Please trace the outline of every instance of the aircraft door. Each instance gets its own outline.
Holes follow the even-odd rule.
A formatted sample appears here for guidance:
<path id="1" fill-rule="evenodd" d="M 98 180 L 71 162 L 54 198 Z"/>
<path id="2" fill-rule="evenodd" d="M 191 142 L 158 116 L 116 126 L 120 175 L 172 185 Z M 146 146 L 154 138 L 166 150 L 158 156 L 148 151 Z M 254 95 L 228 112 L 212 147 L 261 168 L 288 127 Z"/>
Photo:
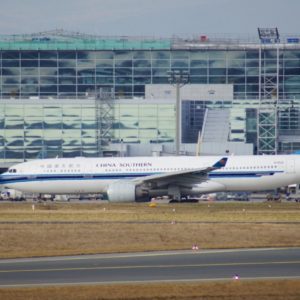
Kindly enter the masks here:
<path id="1" fill-rule="evenodd" d="M 286 161 L 286 167 L 287 173 L 295 173 L 295 158 L 291 155 Z"/>
<path id="2" fill-rule="evenodd" d="M 93 178 L 93 169 L 92 164 L 88 163 L 87 163 L 83 165 L 84 174 L 84 178 Z"/>

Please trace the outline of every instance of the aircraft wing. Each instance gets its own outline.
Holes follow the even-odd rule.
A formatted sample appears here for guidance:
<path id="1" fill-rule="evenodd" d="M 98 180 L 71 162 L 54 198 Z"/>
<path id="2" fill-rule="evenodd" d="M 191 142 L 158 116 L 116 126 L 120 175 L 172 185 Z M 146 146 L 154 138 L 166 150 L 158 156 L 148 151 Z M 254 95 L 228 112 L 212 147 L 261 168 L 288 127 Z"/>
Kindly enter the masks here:
<path id="1" fill-rule="evenodd" d="M 164 173 L 146 176 L 141 178 L 138 178 L 134 180 L 137 184 L 141 184 L 146 183 L 151 184 L 155 184 L 158 186 L 162 186 L 172 184 L 176 184 L 182 186 L 191 186 L 202 181 L 206 181 L 208 177 L 208 173 L 214 170 L 219 169 L 225 166 L 227 162 L 228 157 L 224 157 L 214 164 L 214 165 L 197 169 L 191 169 L 174 172 Z"/>

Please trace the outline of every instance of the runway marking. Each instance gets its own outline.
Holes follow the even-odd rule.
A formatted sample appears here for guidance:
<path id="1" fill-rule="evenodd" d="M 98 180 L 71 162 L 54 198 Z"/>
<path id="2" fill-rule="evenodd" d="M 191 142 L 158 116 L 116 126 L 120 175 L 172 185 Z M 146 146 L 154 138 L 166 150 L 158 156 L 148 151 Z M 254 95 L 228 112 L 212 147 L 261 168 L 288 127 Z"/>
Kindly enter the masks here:
<path id="1" fill-rule="evenodd" d="M 300 264 L 300 261 L 272 261 L 270 262 L 252 262 L 230 263 L 223 263 L 201 264 L 177 265 L 146 265 L 126 266 L 122 266 L 100 267 L 88 267 L 66 268 L 40 269 L 26 269 L 4 270 L 0 270 L 0 273 L 33 272 L 46 272 L 69 271 L 73 271 L 96 270 L 117 270 L 130 269 L 134 269 L 165 268 L 189 268 L 213 267 L 236 266 L 240 266 L 263 265 L 268 265 L 291 264 Z"/>

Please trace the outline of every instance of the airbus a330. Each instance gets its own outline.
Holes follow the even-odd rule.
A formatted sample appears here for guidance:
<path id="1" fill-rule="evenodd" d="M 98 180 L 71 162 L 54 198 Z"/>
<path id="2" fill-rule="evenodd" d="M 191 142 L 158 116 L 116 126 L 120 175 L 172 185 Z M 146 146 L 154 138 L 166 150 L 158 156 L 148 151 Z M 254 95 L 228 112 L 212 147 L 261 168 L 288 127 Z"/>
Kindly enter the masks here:
<path id="1" fill-rule="evenodd" d="M 210 193 L 228 191 L 256 191 L 273 189 L 300 182 L 300 155 L 266 155 L 264 156 L 238 156 L 220 157 L 214 156 L 192 157 L 185 156 L 171 157 L 120 157 L 98 158 L 86 158 L 82 157 L 35 160 L 14 165 L 6 172 L 1 175 L 0 182 L 2 186 L 20 191 L 44 194 L 61 194 L 106 193 L 110 201 L 122 202 L 139 201 L 147 201 L 152 197 L 168 195 L 178 200 L 185 196 L 192 196 Z"/>

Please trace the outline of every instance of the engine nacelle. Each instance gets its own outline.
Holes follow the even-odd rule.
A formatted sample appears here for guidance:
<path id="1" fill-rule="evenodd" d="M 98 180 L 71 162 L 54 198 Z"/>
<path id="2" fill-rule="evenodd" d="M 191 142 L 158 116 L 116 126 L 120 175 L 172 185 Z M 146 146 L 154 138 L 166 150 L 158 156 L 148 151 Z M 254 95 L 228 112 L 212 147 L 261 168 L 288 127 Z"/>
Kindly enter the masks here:
<path id="1" fill-rule="evenodd" d="M 126 202 L 143 201 L 147 195 L 147 191 L 143 190 L 139 185 L 138 187 L 135 183 L 128 181 L 117 181 L 109 185 L 107 192 L 108 200 L 112 202 Z"/>

